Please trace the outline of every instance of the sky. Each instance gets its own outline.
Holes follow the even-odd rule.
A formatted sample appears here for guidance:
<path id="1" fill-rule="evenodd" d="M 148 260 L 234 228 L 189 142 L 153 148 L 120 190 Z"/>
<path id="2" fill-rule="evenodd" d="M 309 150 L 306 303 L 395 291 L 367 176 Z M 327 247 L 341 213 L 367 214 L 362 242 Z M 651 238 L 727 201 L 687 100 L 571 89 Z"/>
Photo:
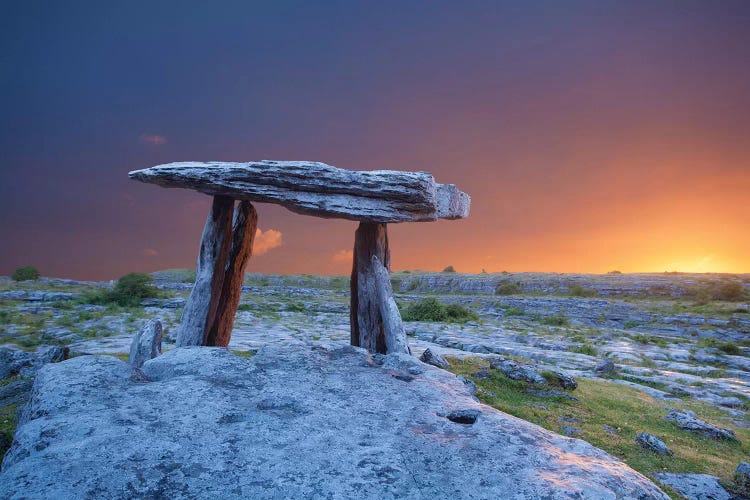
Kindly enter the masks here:
<path id="1" fill-rule="evenodd" d="M 25 265 L 36 265 L 43 275 L 84 279 L 112 279 L 128 272 L 194 267 L 210 197 L 192 191 L 162 188 L 128 180 L 128 171 L 174 161 L 312 160 L 350 169 L 425 170 L 439 182 L 454 183 L 472 196 L 471 216 L 466 220 L 388 225 L 393 269 L 440 270 L 451 264 L 458 272 L 663 272 L 750 272 L 750 2 L 741 1 L 400 1 L 42 2 L 31 0 L 4 3 L 0 26 L 0 275 Z M 257 204 L 260 231 L 248 272 L 328 274 L 349 274 L 356 223 L 295 215 L 276 205 Z"/>

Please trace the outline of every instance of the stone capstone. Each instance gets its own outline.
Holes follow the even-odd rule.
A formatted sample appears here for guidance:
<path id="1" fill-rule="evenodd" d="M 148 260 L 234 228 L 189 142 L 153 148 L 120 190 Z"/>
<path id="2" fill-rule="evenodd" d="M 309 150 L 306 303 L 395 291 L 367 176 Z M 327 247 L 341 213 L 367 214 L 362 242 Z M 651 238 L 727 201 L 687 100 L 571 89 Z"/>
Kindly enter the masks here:
<path id="1" fill-rule="evenodd" d="M 129 178 L 170 188 L 185 188 L 216 196 L 225 196 L 235 199 L 279 204 L 296 213 L 321 217 L 385 223 L 467 218 L 470 208 L 470 197 L 450 184 L 437 184 L 430 173 L 385 170 L 357 171 L 337 168 L 320 162 L 298 161 L 257 161 L 244 163 L 224 162 L 176 162 L 130 172 Z"/>
<path id="2" fill-rule="evenodd" d="M 583 441 L 561 436 L 474 401 L 467 386 L 451 373 L 424 364 L 404 353 L 384 355 L 380 364 L 362 348 L 262 347 L 253 358 L 239 357 L 222 348 L 196 347 L 176 348 L 144 363 L 141 371 L 114 357 L 83 356 L 41 368 L 0 474 L 0 498 L 289 498 L 603 498 L 668 499 L 652 482 L 617 459 Z M 393 376 L 394 369 L 411 375 L 408 381 Z"/>

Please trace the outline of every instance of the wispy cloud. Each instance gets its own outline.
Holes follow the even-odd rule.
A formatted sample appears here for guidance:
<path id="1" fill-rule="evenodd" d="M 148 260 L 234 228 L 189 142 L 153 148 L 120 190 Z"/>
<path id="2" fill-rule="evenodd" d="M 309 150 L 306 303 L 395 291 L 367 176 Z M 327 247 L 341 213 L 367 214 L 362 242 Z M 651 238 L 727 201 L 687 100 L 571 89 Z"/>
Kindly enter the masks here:
<path id="1" fill-rule="evenodd" d="M 148 248 L 143 250 L 143 254 L 147 256 L 155 256 L 159 255 L 159 253 L 156 249 Z"/>
<path id="2" fill-rule="evenodd" d="M 333 254 L 332 259 L 335 262 L 339 262 L 348 263 L 352 262 L 353 258 L 353 250 L 342 249 L 338 251 Z"/>
<path id="3" fill-rule="evenodd" d="M 158 146 L 167 143 L 167 139 L 165 136 L 156 134 L 142 134 L 140 137 L 141 142 L 151 145 Z"/>
<path id="4" fill-rule="evenodd" d="M 264 231 L 257 228 L 253 246 L 253 255 L 258 256 L 262 255 L 273 249 L 282 245 L 282 233 L 279 231 L 271 229 Z"/>

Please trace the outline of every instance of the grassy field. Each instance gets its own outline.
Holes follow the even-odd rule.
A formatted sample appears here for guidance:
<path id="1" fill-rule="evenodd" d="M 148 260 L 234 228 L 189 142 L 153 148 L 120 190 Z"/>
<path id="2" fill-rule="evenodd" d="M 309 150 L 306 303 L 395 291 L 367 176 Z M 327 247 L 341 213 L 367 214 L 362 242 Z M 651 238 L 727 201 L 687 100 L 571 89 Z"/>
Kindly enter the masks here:
<path id="1" fill-rule="evenodd" d="M 609 382 L 579 379 L 577 390 L 568 393 L 581 401 L 575 402 L 563 396 L 545 397 L 527 393 L 528 384 L 507 378 L 499 370 L 489 370 L 491 376 L 488 380 L 472 376 L 482 367 L 488 367 L 488 361 L 477 358 L 464 359 L 448 358 L 453 372 L 473 380 L 480 390 L 479 396 L 482 401 L 502 411 L 562 434 L 559 426 L 568 425 L 580 429 L 579 437 L 619 458 L 636 470 L 653 479 L 653 473 L 666 472 L 706 473 L 719 477 L 726 487 L 731 487 L 733 472 L 738 463 L 750 457 L 750 429 L 738 428 L 727 421 L 723 412 L 705 404 L 687 400 L 665 402 L 659 401 L 639 390 Z M 671 408 L 694 410 L 700 418 L 720 427 L 731 428 L 741 442 L 717 441 L 692 434 L 677 428 L 675 423 L 663 419 Z M 642 449 L 634 440 L 639 432 L 651 433 L 661 438 L 673 452 L 674 456 L 664 456 Z M 667 492 L 675 498 L 681 498 L 672 492 Z"/>

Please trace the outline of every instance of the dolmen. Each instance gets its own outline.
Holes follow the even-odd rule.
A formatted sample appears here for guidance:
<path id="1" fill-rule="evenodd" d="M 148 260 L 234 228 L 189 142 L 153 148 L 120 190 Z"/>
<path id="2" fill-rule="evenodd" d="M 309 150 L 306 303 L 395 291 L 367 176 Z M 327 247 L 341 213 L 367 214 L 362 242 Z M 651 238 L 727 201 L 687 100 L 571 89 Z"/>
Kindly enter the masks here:
<path id="1" fill-rule="evenodd" d="M 129 178 L 169 188 L 186 188 L 213 196 L 213 201 L 201 237 L 195 284 L 185 306 L 177 332 L 177 346 L 227 346 L 230 340 L 246 266 L 251 256 L 258 220 L 253 202 L 278 204 L 297 214 L 359 221 L 354 244 L 350 304 L 351 345 L 367 348 L 372 353 L 410 352 L 389 279 L 390 259 L 387 231 L 387 223 L 428 222 L 443 219 L 461 219 L 469 216 L 471 198 L 452 184 L 438 184 L 430 173 L 385 170 L 357 171 L 338 168 L 323 163 L 303 161 L 258 161 L 245 163 L 223 162 L 176 162 L 130 172 Z"/>

